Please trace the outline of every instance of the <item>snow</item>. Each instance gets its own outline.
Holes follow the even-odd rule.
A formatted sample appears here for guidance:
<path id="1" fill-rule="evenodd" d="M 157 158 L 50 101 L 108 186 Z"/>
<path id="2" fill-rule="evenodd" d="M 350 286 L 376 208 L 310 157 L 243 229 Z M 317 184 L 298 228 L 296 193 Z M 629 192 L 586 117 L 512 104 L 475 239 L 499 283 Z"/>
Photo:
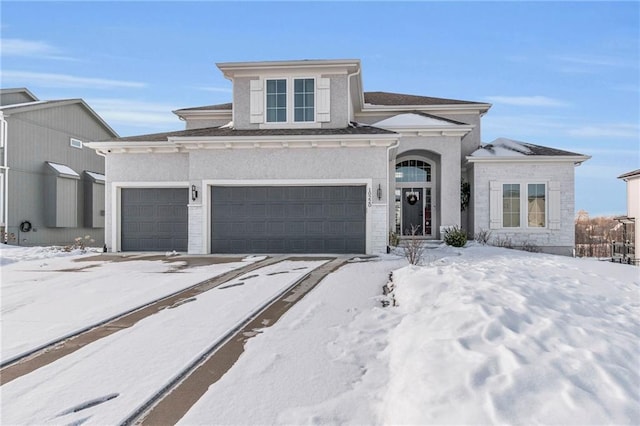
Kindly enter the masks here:
<path id="1" fill-rule="evenodd" d="M 51 423 L 74 424 L 121 424 L 151 397 L 155 392 L 168 384 L 186 367 L 201 357 L 206 350 L 220 342 L 247 317 L 312 270 L 327 261 L 284 261 L 252 271 L 238 278 L 228 285 L 220 286 L 151 316 L 128 328 L 93 343 L 53 363 L 2 386 L 3 412 L 3 424 L 34 424 Z"/>
<path id="2" fill-rule="evenodd" d="M 296 305 L 276 324 L 250 341 L 237 364 L 192 407 L 180 424 L 466 424 L 640 424 L 640 314 L 638 269 L 621 265 L 486 247 L 470 247 L 463 249 L 440 248 L 428 251 L 428 264 L 422 267 L 407 266 L 394 272 L 396 308 L 381 308 L 379 302 L 380 287 L 386 280 L 385 272 L 403 263 L 396 260 L 349 264 L 330 276 L 314 292 Z"/>
<path id="3" fill-rule="evenodd" d="M 73 169 L 68 166 L 51 162 L 47 162 L 47 164 L 48 164 L 58 172 L 62 174 L 65 174 L 79 177 L 79 174 L 73 170 Z"/>
<path id="4" fill-rule="evenodd" d="M 528 155 L 532 153 L 531 149 L 527 147 L 525 143 L 504 138 L 499 138 L 488 144 L 473 152 L 470 156 L 477 157 L 508 157 Z"/>
<path id="5" fill-rule="evenodd" d="M 407 113 L 405 114 L 401 114 L 385 119 L 373 124 L 373 126 L 380 127 L 389 127 L 393 128 L 398 127 L 411 127 L 434 126 L 443 126 L 441 125 L 451 126 L 452 123 L 423 115 L 411 113 Z"/>
<path id="6" fill-rule="evenodd" d="M 103 174 L 98 173 L 94 172 L 85 171 L 85 173 L 97 181 L 104 182 L 105 180 L 105 175 Z"/>
<path id="7" fill-rule="evenodd" d="M 54 341 L 77 332 L 121 313 L 126 312 L 158 298 L 168 295 L 209 278 L 246 265 L 246 262 L 233 262 L 177 270 L 185 263 L 178 258 L 167 259 L 170 263 L 159 261 L 133 261 L 119 262 L 93 261 L 73 262 L 83 256 L 80 249 L 68 253 L 56 248 L 31 247 L 25 248 L 1 244 L 0 250 L 2 269 L 2 279 L 0 284 L 2 341 L 0 360 L 7 361 Z"/>
<path id="8" fill-rule="evenodd" d="M 638 267 L 587 260 L 472 245 L 459 250 L 441 246 L 426 251 L 424 266 L 409 266 L 401 256 L 385 255 L 376 260 L 349 263 L 331 274 L 272 325 L 262 329 L 248 341 L 238 361 L 186 414 L 180 424 L 572 424 L 640 424 L 640 279 Z M 262 271 L 257 278 L 236 280 L 155 315 L 1 387 L 3 423 L 116 424 L 237 322 L 243 315 L 287 286 L 297 269 L 285 264 L 286 274 Z M 35 265 L 47 262 L 43 275 L 55 274 L 52 270 L 79 266 L 69 257 L 16 262 L 2 269 L 21 266 L 35 275 Z M 61 292 L 80 273 L 91 279 L 107 264 L 80 272 L 68 272 L 49 279 L 46 286 L 57 285 Z M 381 289 L 393 270 L 396 306 L 382 307 Z M 135 294 L 139 278 L 120 276 L 127 284 L 118 289 L 124 295 Z M 36 304 L 45 286 L 26 288 Z M 82 308 L 67 312 L 67 320 L 84 313 Z M 63 298 L 53 297 L 48 301 L 53 306 L 64 303 Z M 136 267 L 152 271 L 154 262 Z M 3 343 L 6 330 L 3 311 Z"/>

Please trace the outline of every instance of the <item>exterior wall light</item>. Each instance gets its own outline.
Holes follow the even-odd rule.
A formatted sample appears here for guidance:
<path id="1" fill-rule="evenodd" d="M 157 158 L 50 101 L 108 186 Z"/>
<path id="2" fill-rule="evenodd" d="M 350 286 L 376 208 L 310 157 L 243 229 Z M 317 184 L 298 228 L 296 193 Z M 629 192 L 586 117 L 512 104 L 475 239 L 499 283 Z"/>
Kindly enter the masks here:
<path id="1" fill-rule="evenodd" d="M 377 196 L 378 200 L 381 200 L 382 198 L 382 191 L 381 186 L 379 183 L 377 190 Z"/>
<path id="2" fill-rule="evenodd" d="M 192 185 L 191 188 L 191 195 L 192 201 L 195 201 L 198 197 L 198 193 L 197 189 L 195 185 Z"/>

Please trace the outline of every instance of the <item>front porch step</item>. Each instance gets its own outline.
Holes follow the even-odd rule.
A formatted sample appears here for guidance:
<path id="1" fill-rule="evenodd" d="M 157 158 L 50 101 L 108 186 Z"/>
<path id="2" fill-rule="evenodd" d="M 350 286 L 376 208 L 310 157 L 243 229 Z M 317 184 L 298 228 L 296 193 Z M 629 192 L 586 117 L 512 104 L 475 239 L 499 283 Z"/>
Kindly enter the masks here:
<path id="1" fill-rule="evenodd" d="M 425 249 L 434 249 L 439 247 L 443 244 L 443 240 L 425 239 L 417 239 L 421 242 Z M 405 248 L 409 242 L 413 241 L 412 239 L 408 238 L 402 238 L 399 243 L 397 247 L 400 248 Z"/>

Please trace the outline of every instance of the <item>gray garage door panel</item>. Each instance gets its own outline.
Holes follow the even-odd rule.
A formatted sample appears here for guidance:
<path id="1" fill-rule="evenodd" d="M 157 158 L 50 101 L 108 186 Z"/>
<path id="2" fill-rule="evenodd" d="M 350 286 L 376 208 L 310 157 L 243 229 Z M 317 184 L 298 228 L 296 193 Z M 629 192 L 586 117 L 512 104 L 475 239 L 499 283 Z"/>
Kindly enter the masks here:
<path id="1" fill-rule="evenodd" d="M 122 188 L 121 193 L 121 251 L 186 251 L 188 242 L 188 190 L 183 188 Z"/>
<path id="2" fill-rule="evenodd" d="M 281 186 L 229 187 L 217 186 L 211 188 L 212 208 L 212 230 L 211 237 L 213 253 L 365 253 L 366 222 L 365 186 L 303 186 L 287 187 Z"/>

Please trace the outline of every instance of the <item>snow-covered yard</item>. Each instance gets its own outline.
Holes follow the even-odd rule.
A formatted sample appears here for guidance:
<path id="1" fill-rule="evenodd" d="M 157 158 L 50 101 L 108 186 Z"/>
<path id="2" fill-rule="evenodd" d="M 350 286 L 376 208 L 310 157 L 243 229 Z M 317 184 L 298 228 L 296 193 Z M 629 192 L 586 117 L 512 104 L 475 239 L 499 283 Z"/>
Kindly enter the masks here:
<path id="1" fill-rule="evenodd" d="M 278 321 L 251 339 L 237 363 L 198 401 L 180 422 L 184 424 L 631 424 L 640 424 L 640 270 L 631 266 L 470 245 L 463 249 L 440 248 L 427 251 L 423 267 L 410 267 L 402 257 L 389 255 L 375 261 L 349 264 L 331 274 Z M 80 380 L 82 374 L 68 374 L 76 360 L 69 356 L 1 387 L 3 425 L 9 411 L 15 423 L 23 411 L 49 413 L 50 417 L 30 417 L 52 423 L 86 420 L 86 424 L 103 422 L 133 394 L 151 390 L 152 374 L 127 393 L 126 384 L 111 380 L 109 389 Z M 101 368 L 117 371 L 119 362 L 134 370 L 151 362 L 137 350 L 108 356 L 109 347 L 137 332 L 151 341 L 173 323 L 187 341 L 197 342 L 202 331 L 186 324 L 187 318 L 205 316 L 206 305 L 218 310 L 224 302 L 208 300 L 204 293 L 193 303 L 150 317 L 133 328 L 99 341 L 72 355 Z M 73 277 L 85 273 L 85 285 L 101 267 L 70 273 L 43 272 L 64 293 L 66 285 L 80 286 Z M 386 283 L 390 271 L 394 271 L 396 307 L 381 308 L 381 286 Z M 62 412 L 93 398 L 108 397 L 117 392 L 118 396 L 75 417 Z M 44 299 L 44 286 L 25 283 L 25 306 Z M 132 275 L 119 289 L 121 300 L 136 292 L 136 278 Z M 54 270 L 73 267 L 72 257 L 56 258 Z M 153 366 L 170 374 L 169 358 L 160 356 Z M 5 323 L 3 288 L 3 352 L 6 329 L 21 326 L 21 322 Z M 68 397 L 74 388 L 82 388 L 83 401 Z M 246 309 L 242 301 L 245 296 L 234 298 L 234 309 Z M 83 309 L 79 308 L 66 314 L 68 322 Z M 63 301 L 56 296 L 47 301 L 54 306 Z M 16 268 L 28 261 L 24 260 L 7 266 Z M 244 289 L 241 285 L 220 292 Z M 64 409 L 57 405 L 64 395 Z M 6 266 L 1 267 L 4 282 Z"/>
<path id="2" fill-rule="evenodd" d="M 1 280 L 0 284 L 1 304 L 1 360 L 6 361 L 95 324 L 159 298 L 196 284 L 206 279 L 246 265 L 255 258 L 250 258 L 245 262 L 232 262 L 197 267 L 180 270 L 181 262 L 147 261 L 112 262 L 102 261 L 74 262 L 81 257 L 96 255 L 92 253 L 83 254 L 80 250 L 70 253 L 52 248 L 33 247 L 29 248 L 0 244 Z M 166 260 L 174 260 L 169 256 Z"/>

